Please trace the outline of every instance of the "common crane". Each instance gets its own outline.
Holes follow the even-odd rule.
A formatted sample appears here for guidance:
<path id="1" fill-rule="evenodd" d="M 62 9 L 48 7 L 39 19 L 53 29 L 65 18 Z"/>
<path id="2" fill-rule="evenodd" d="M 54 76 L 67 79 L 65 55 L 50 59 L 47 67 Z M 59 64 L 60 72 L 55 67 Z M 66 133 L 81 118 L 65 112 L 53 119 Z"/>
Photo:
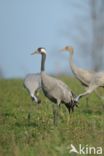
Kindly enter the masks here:
<path id="1" fill-rule="evenodd" d="M 46 56 L 47 52 L 46 52 L 45 48 L 37 48 L 32 54 L 32 55 L 35 54 L 41 54 L 42 59 L 41 60 L 41 79 L 42 89 L 45 96 L 53 102 L 55 103 L 53 104 L 58 104 L 55 106 L 59 106 L 63 102 L 70 113 L 70 110 L 74 111 L 74 106 L 77 106 L 76 101 L 74 101 L 74 94 L 68 87 L 65 83 L 60 80 L 57 79 L 49 75 L 45 72 L 45 64 Z M 56 109 L 53 109 L 54 119 L 54 123 L 56 123 Z"/>
<path id="2" fill-rule="evenodd" d="M 60 50 L 62 51 L 66 51 L 70 52 L 70 61 L 69 59 L 71 69 L 76 78 L 77 79 L 78 79 L 85 88 L 85 90 L 89 90 L 88 89 L 93 78 L 96 73 L 97 72 L 91 71 L 90 71 L 80 68 L 75 65 L 73 60 L 74 48 L 71 46 L 66 46 L 62 49 Z M 101 98 L 95 90 L 96 95 L 101 99 Z M 88 98 L 87 96 L 86 101 L 88 104 Z"/>

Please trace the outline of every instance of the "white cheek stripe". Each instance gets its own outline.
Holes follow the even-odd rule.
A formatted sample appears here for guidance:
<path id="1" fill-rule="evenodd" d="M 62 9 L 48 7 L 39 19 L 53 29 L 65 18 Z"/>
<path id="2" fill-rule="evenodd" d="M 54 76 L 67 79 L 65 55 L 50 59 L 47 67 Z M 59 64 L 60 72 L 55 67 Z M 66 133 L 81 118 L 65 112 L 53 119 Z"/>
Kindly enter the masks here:
<path id="1" fill-rule="evenodd" d="M 46 50 L 45 49 L 41 49 L 41 53 L 42 52 L 46 54 Z"/>

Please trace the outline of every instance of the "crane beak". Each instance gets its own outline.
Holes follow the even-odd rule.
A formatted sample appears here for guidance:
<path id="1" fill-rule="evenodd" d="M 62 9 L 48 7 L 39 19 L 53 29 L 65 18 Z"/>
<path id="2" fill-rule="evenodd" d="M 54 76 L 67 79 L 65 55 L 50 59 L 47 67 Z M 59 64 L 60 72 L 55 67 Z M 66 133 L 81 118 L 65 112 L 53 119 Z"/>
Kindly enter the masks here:
<path id="1" fill-rule="evenodd" d="M 73 52 L 73 47 L 71 46 L 67 46 L 62 49 L 59 50 L 62 52 L 68 51 Z"/>
<path id="2" fill-rule="evenodd" d="M 30 54 L 33 55 L 38 54 L 38 51 L 37 50 L 32 53 Z"/>
<path id="3" fill-rule="evenodd" d="M 65 50 L 65 48 L 59 50 L 60 52 L 64 52 Z"/>

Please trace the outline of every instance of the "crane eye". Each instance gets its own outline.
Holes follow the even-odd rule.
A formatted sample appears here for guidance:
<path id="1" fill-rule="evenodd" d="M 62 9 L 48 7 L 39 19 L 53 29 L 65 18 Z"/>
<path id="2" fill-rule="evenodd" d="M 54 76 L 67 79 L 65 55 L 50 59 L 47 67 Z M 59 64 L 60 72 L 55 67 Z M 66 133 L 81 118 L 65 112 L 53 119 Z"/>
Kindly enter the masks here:
<path id="1" fill-rule="evenodd" d="M 38 48 L 38 50 L 41 54 L 41 49 L 43 48 Z"/>
<path id="2" fill-rule="evenodd" d="M 46 55 L 46 50 L 43 48 L 38 48 L 38 52 L 41 53 L 45 53 Z"/>

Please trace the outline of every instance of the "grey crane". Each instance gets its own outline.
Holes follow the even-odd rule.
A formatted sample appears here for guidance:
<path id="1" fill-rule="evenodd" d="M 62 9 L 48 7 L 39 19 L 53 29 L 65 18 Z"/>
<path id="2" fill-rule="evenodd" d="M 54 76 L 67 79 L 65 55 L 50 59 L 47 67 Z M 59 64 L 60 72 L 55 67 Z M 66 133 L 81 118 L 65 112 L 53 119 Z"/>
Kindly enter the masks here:
<path id="1" fill-rule="evenodd" d="M 87 95 L 92 93 L 94 91 L 99 87 L 103 87 L 104 89 L 104 72 L 97 72 L 92 79 L 90 83 L 88 88 L 87 88 L 86 92 L 85 92 L 81 94 L 76 97 L 76 101 L 79 101 L 79 99 Z"/>
<path id="2" fill-rule="evenodd" d="M 39 73 L 33 73 L 26 75 L 26 76 L 24 80 L 24 86 L 28 91 L 33 101 L 34 101 L 39 104 L 41 101 L 37 96 L 38 91 L 41 89 L 41 78 Z M 30 105 L 30 109 L 28 115 L 28 119 L 30 123 L 31 106 L 31 103 Z"/>
<path id="3" fill-rule="evenodd" d="M 62 49 L 60 50 L 62 51 L 66 51 L 70 52 L 70 66 L 72 71 L 76 78 L 80 81 L 83 86 L 85 86 L 85 88 L 89 87 L 89 85 L 95 73 L 94 71 L 90 71 L 80 68 L 75 65 L 73 60 L 74 48 L 71 46 L 66 46 Z M 86 100 L 88 104 L 88 97 Z"/>
<path id="4" fill-rule="evenodd" d="M 74 100 L 74 94 L 68 87 L 65 83 L 60 80 L 57 79 L 49 75 L 45 72 L 45 64 L 46 56 L 47 52 L 46 52 L 45 48 L 37 48 L 32 54 L 32 55 L 35 54 L 41 54 L 42 57 L 41 62 L 41 77 L 42 89 L 45 96 L 49 99 L 56 104 L 58 104 L 55 106 L 58 106 L 62 103 L 60 102 L 64 103 L 70 113 L 70 110 L 74 111 L 74 106 L 77 106 L 76 102 Z M 54 119 L 54 123 L 56 123 L 56 113 L 55 109 L 53 109 Z"/>
<path id="5" fill-rule="evenodd" d="M 31 97 L 33 101 L 37 102 L 35 103 L 40 103 L 41 102 L 39 98 L 37 98 L 37 94 L 38 92 L 41 88 L 41 82 L 40 73 L 33 73 L 26 75 L 26 76 L 24 80 L 24 85 L 27 89 L 28 90 Z"/>

